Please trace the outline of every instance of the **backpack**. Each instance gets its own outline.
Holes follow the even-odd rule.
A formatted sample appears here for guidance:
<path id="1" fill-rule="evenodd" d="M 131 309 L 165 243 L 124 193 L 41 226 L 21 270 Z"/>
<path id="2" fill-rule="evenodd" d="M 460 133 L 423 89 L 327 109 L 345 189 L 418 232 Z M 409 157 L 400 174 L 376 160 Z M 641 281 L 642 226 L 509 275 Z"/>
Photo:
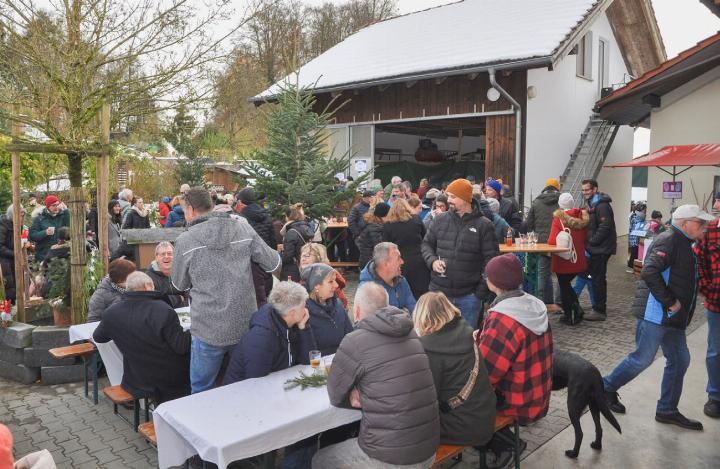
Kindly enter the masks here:
<path id="1" fill-rule="evenodd" d="M 555 253 L 553 254 L 565 260 L 569 260 L 573 263 L 577 263 L 577 253 L 575 250 L 574 244 L 570 228 L 565 227 L 561 220 L 559 220 L 561 225 L 562 229 L 558 234 L 556 238 L 556 246 L 563 248 L 568 248 L 571 250 L 565 252 Z"/>

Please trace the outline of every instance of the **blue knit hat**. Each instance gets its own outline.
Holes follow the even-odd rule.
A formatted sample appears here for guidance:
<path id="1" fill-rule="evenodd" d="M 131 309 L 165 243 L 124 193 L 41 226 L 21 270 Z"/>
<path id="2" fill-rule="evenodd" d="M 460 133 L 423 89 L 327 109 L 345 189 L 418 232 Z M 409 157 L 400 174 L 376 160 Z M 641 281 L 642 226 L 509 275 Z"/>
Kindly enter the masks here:
<path id="1" fill-rule="evenodd" d="M 502 184 L 498 181 L 495 179 L 491 179 L 485 184 L 490 187 L 494 190 L 499 194 L 502 192 Z"/>
<path id="2" fill-rule="evenodd" d="M 168 196 L 164 196 L 162 199 L 162 202 L 167 204 L 168 203 L 170 202 L 170 198 Z"/>

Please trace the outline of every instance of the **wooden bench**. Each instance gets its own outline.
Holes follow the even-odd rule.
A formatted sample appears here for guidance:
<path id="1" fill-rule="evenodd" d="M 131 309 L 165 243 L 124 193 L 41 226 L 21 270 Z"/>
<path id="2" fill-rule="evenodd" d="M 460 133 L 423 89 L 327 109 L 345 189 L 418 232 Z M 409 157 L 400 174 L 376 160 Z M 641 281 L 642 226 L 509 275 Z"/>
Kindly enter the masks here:
<path id="1" fill-rule="evenodd" d="M 451 467 L 462 461 L 462 452 L 469 447 L 458 445 L 441 445 L 437 448 L 434 462 L 432 468 L 436 468 L 447 461 L 454 460 L 453 464 L 447 467 Z M 515 426 L 515 448 L 518 449 L 519 445 L 519 426 L 515 418 L 506 416 L 496 416 L 494 432 L 497 432 L 506 427 Z M 485 456 L 485 450 L 480 450 L 480 467 L 485 468 L 484 458 Z M 516 469 L 519 469 L 519 456 L 516 451 L 514 457 Z"/>
<path id="2" fill-rule="evenodd" d="M 147 422 L 138 426 L 137 430 L 140 434 L 144 438 L 153 446 L 157 447 L 157 439 L 155 430 L 153 422 Z"/>
<path id="3" fill-rule="evenodd" d="M 53 358 L 60 359 L 80 357 L 82 359 L 84 367 L 84 394 L 87 399 L 89 395 L 88 383 L 89 379 L 88 374 L 89 368 L 92 372 L 93 392 L 93 404 L 98 405 L 98 386 L 97 382 L 98 364 L 98 356 L 97 349 L 93 343 L 88 342 L 78 344 L 55 348 L 48 350 L 49 353 Z"/>
<path id="4" fill-rule="evenodd" d="M 342 269 L 347 268 L 359 267 L 359 263 L 357 262 L 329 262 L 329 265 L 334 268 Z"/>
<path id="5" fill-rule="evenodd" d="M 113 413 L 125 421 L 133 427 L 137 433 L 138 430 L 140 417 L 140 398 L 137 398 L 118 385 L 103 388 L 103 392 L 106 396 L 113 404 Z M 133 422 L 131 422 L 121 414 L 118 411 L 118 405 L 130 404 L 131 402 L 133 406 Z M 149 406 L 147 397 L 144 398 L 145 414 L 145 421 L 149 422 L 150 418 L 149 413 Z"/>

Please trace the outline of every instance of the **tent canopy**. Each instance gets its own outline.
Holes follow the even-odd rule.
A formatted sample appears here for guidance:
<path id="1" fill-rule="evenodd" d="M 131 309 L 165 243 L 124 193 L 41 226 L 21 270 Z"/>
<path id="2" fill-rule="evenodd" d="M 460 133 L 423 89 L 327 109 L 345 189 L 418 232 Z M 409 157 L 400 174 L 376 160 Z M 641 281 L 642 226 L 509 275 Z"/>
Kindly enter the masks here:
<path id="1" fill-rule="evenodd" d="M 702 166 L 720 166 L 720 144 L 698 144 L 690 145 L 666 146 L 656 151 L 636 158 L 629 162 L 605 166 L 610 168 L 627 167 L 672 167 L 681 166 L 685 167 Z"/>

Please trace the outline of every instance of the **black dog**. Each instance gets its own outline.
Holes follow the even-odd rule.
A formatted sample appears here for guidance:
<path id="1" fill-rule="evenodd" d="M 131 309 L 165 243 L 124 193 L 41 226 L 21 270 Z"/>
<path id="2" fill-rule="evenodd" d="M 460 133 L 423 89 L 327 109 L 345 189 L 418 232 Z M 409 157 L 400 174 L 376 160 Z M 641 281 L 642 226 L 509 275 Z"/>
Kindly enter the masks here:
<path id="1" fill-rule="evenodd" d="M 588 405 L 595 424 L 596 438 L 591 444 L 592 449 L 602 450 L 602 429 L 600 419 L 600 413 L 621 433 L 620 425 L 609 408 L 604 393 L 604 386 L 600 372 L 592 363 L 573 353 L 559 351 L 555 351 L 553 355 L 553 377 L 552 391 L 559 390 L 567 387 L 568 391 L 567 402 L 569 417 L 575 432 L 575 444 L 573 449 L 565 452 L 566 456 L 574 459 L 578 456 L 583 434 L 580 424 L 580 417 Z"/>

